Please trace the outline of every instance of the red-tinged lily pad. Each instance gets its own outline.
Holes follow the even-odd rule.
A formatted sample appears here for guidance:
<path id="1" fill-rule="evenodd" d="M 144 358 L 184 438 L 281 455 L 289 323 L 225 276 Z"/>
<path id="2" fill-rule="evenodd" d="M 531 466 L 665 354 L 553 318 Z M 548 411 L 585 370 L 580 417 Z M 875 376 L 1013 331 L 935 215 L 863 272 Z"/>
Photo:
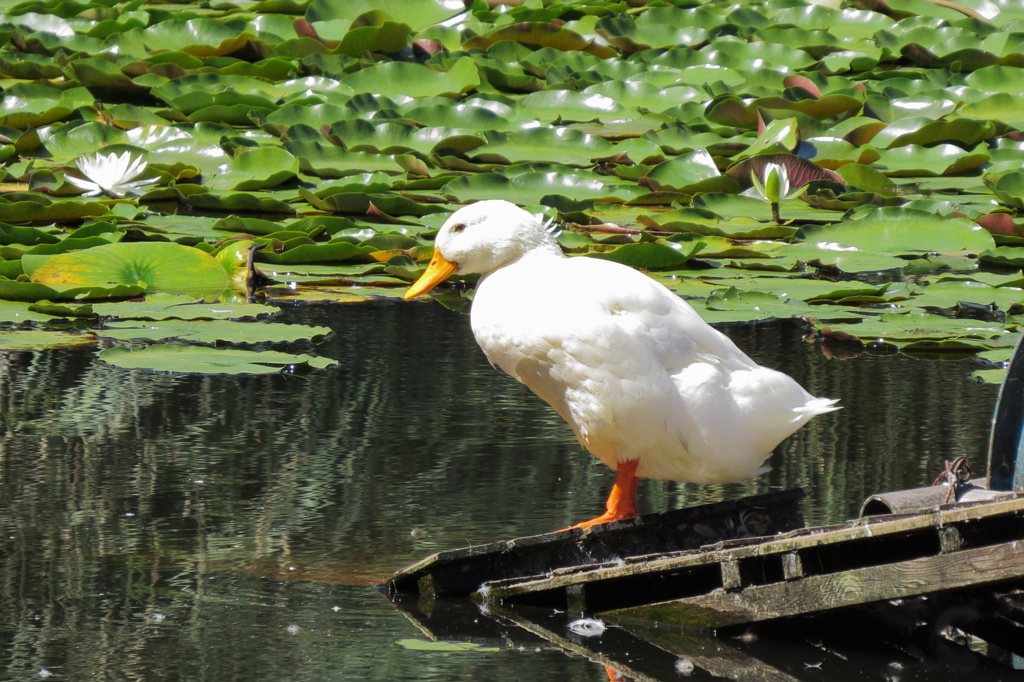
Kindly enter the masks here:
<path id="1" fill-rule="evenodd" d="M 753 185 L 750 176 L 751 172 L 763 179 L 767 164 L 775 164 L 786 168 L 789 183 L 791 188 L 796 189 L 814 180 L 830 180 L 842 183 L 842 178 L 833 171 L 821 168 L 812 162 L 801 157 L 789 154 L 769 154 L 747 158 L 732 166 L 726 171 L 726 175 L 733 179 L 739 186 L 745 188 Z"/>

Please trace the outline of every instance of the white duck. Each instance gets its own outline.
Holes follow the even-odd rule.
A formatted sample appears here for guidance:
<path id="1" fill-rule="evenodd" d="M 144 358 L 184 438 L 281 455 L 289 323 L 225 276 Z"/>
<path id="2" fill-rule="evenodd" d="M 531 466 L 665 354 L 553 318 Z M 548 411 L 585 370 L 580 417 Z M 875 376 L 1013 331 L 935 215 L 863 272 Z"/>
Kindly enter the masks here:
<path id="1" fill-rule="evenodd" d="M 540 218 L 506 201 L 489 199 L 457 210 L 437 233 L 434 255 L 427 269 L 404 296 L 407 301 L 426 292 L 453 274 L 480 273 L 469 319 L 475 338 L 489 360 L 523 383 L 555 409 L 573 429 L 581 445 L 618 473 L 604 514 L 572 527 L 579 528 L 637 516 L 636 477 L 708 484 L 737 481 L 754 475 L 780 442 L 813 417 L 836 409 L 835 400 L 813 397 L 786 374 L 757 365 L 727 337 L 704 322 L 690 305 L 659 283 L 626 265 L 587 257 L 566 257 Z"/>

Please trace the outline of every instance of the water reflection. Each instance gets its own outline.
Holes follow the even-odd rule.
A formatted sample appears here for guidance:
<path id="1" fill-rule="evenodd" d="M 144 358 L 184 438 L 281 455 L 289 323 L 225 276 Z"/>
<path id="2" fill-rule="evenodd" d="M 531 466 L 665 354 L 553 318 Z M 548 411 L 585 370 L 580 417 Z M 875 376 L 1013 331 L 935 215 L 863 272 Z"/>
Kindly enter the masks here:
<path id="1" fill-rule="evenodd" d="M 283 377 L 183 377 L 132 372 L 100 365 L 89 350 L 0 353 L 0 605 L 0 678 L 33 680 L 44 667 L 57 679 L 322 679 L 355 673 L 368 679 L 602 679 L 601 666 L 550 650 L 426 654 L 393 646 L 394 640 L 420 636 L 416 628 L 365 586 L 377 582 L 396 568 L 437 550 L 551 530 L 594 516 L 615 476 L 580 448 L 568 427 L 529 391 L 489 365 L 470 336 L 467 319 L 433 304 L 306 308 L 288 311 L 289 320 L 334 327 L 338 336 L 319 351 L 340 360 L 340 370 L 306 379 Z M 995 388 L 967 380 L 973 364 L 868 356 L 829 362 L 814 345 L 801 343 L 798 326 L 770 325 L 725 330 L 759 362 L 790 372 L 814 394 L 841 398 L 845 410 L 816 419 L 778 449 L 769 475 L 740 484 L 709 487 L 650 481 L 640 486 L 641 510 L 654 511 L 798 485 L 812 486 L 805 512 L 810 522 L 838 521 L 855 514 L 863 498 L 874 492 L 927 484 L 947 460 L 964 453 L 981 472 Z"/>

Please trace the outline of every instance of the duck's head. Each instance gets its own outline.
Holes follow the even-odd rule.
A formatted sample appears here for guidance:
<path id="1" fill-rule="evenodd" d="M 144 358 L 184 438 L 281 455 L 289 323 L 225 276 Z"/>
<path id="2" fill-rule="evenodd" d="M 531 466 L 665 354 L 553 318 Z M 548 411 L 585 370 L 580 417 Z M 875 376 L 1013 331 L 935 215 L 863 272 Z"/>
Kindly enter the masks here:
<path id="1" fill-rule="evenodd" d="M 539 248 L 561 254 L 555 241 L 548 231 L 540 214 L 534 215 L 510 202 L 502 200 L 486 200 L 463 208 L 452 214 L 440 229 L 435 239 L 435 250 L 431 261 L 423 275 L 409 288 L 404 297 L 406 301 L 427 292 L 454 274 L 489 273 L 515 261 L 527 253 Z"/>

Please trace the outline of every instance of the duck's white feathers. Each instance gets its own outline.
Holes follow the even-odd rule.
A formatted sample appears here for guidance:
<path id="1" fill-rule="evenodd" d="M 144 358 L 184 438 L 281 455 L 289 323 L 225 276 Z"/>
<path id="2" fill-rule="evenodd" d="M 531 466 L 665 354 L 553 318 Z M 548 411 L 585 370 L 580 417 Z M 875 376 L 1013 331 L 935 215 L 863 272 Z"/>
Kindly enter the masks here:
<path id="1" fill-rule="evenodd" d="M 587 257 L 565 257 L 550 243 L 515 256 L 485 273 L 478 284 L 471 311 L 472 333 L 491 362 L 522 382 L 553 407 L 574 430 L 582 445 L 614 470 L 620 461 L 639 459 L 637 476 L 702 483 L 732 482 L 752 476 L 781 441 L 817 414 L 834 410 L 834 400 L 813 397 L 787 375 L 756 364 L 727 337 L 706 324 L 687 303 L 660 284 L 627 266 Z M 516 208 L 536 229 L 544 231 L 539 220 Z M 450 240 L 438 236 L 439 249 Z"/>

